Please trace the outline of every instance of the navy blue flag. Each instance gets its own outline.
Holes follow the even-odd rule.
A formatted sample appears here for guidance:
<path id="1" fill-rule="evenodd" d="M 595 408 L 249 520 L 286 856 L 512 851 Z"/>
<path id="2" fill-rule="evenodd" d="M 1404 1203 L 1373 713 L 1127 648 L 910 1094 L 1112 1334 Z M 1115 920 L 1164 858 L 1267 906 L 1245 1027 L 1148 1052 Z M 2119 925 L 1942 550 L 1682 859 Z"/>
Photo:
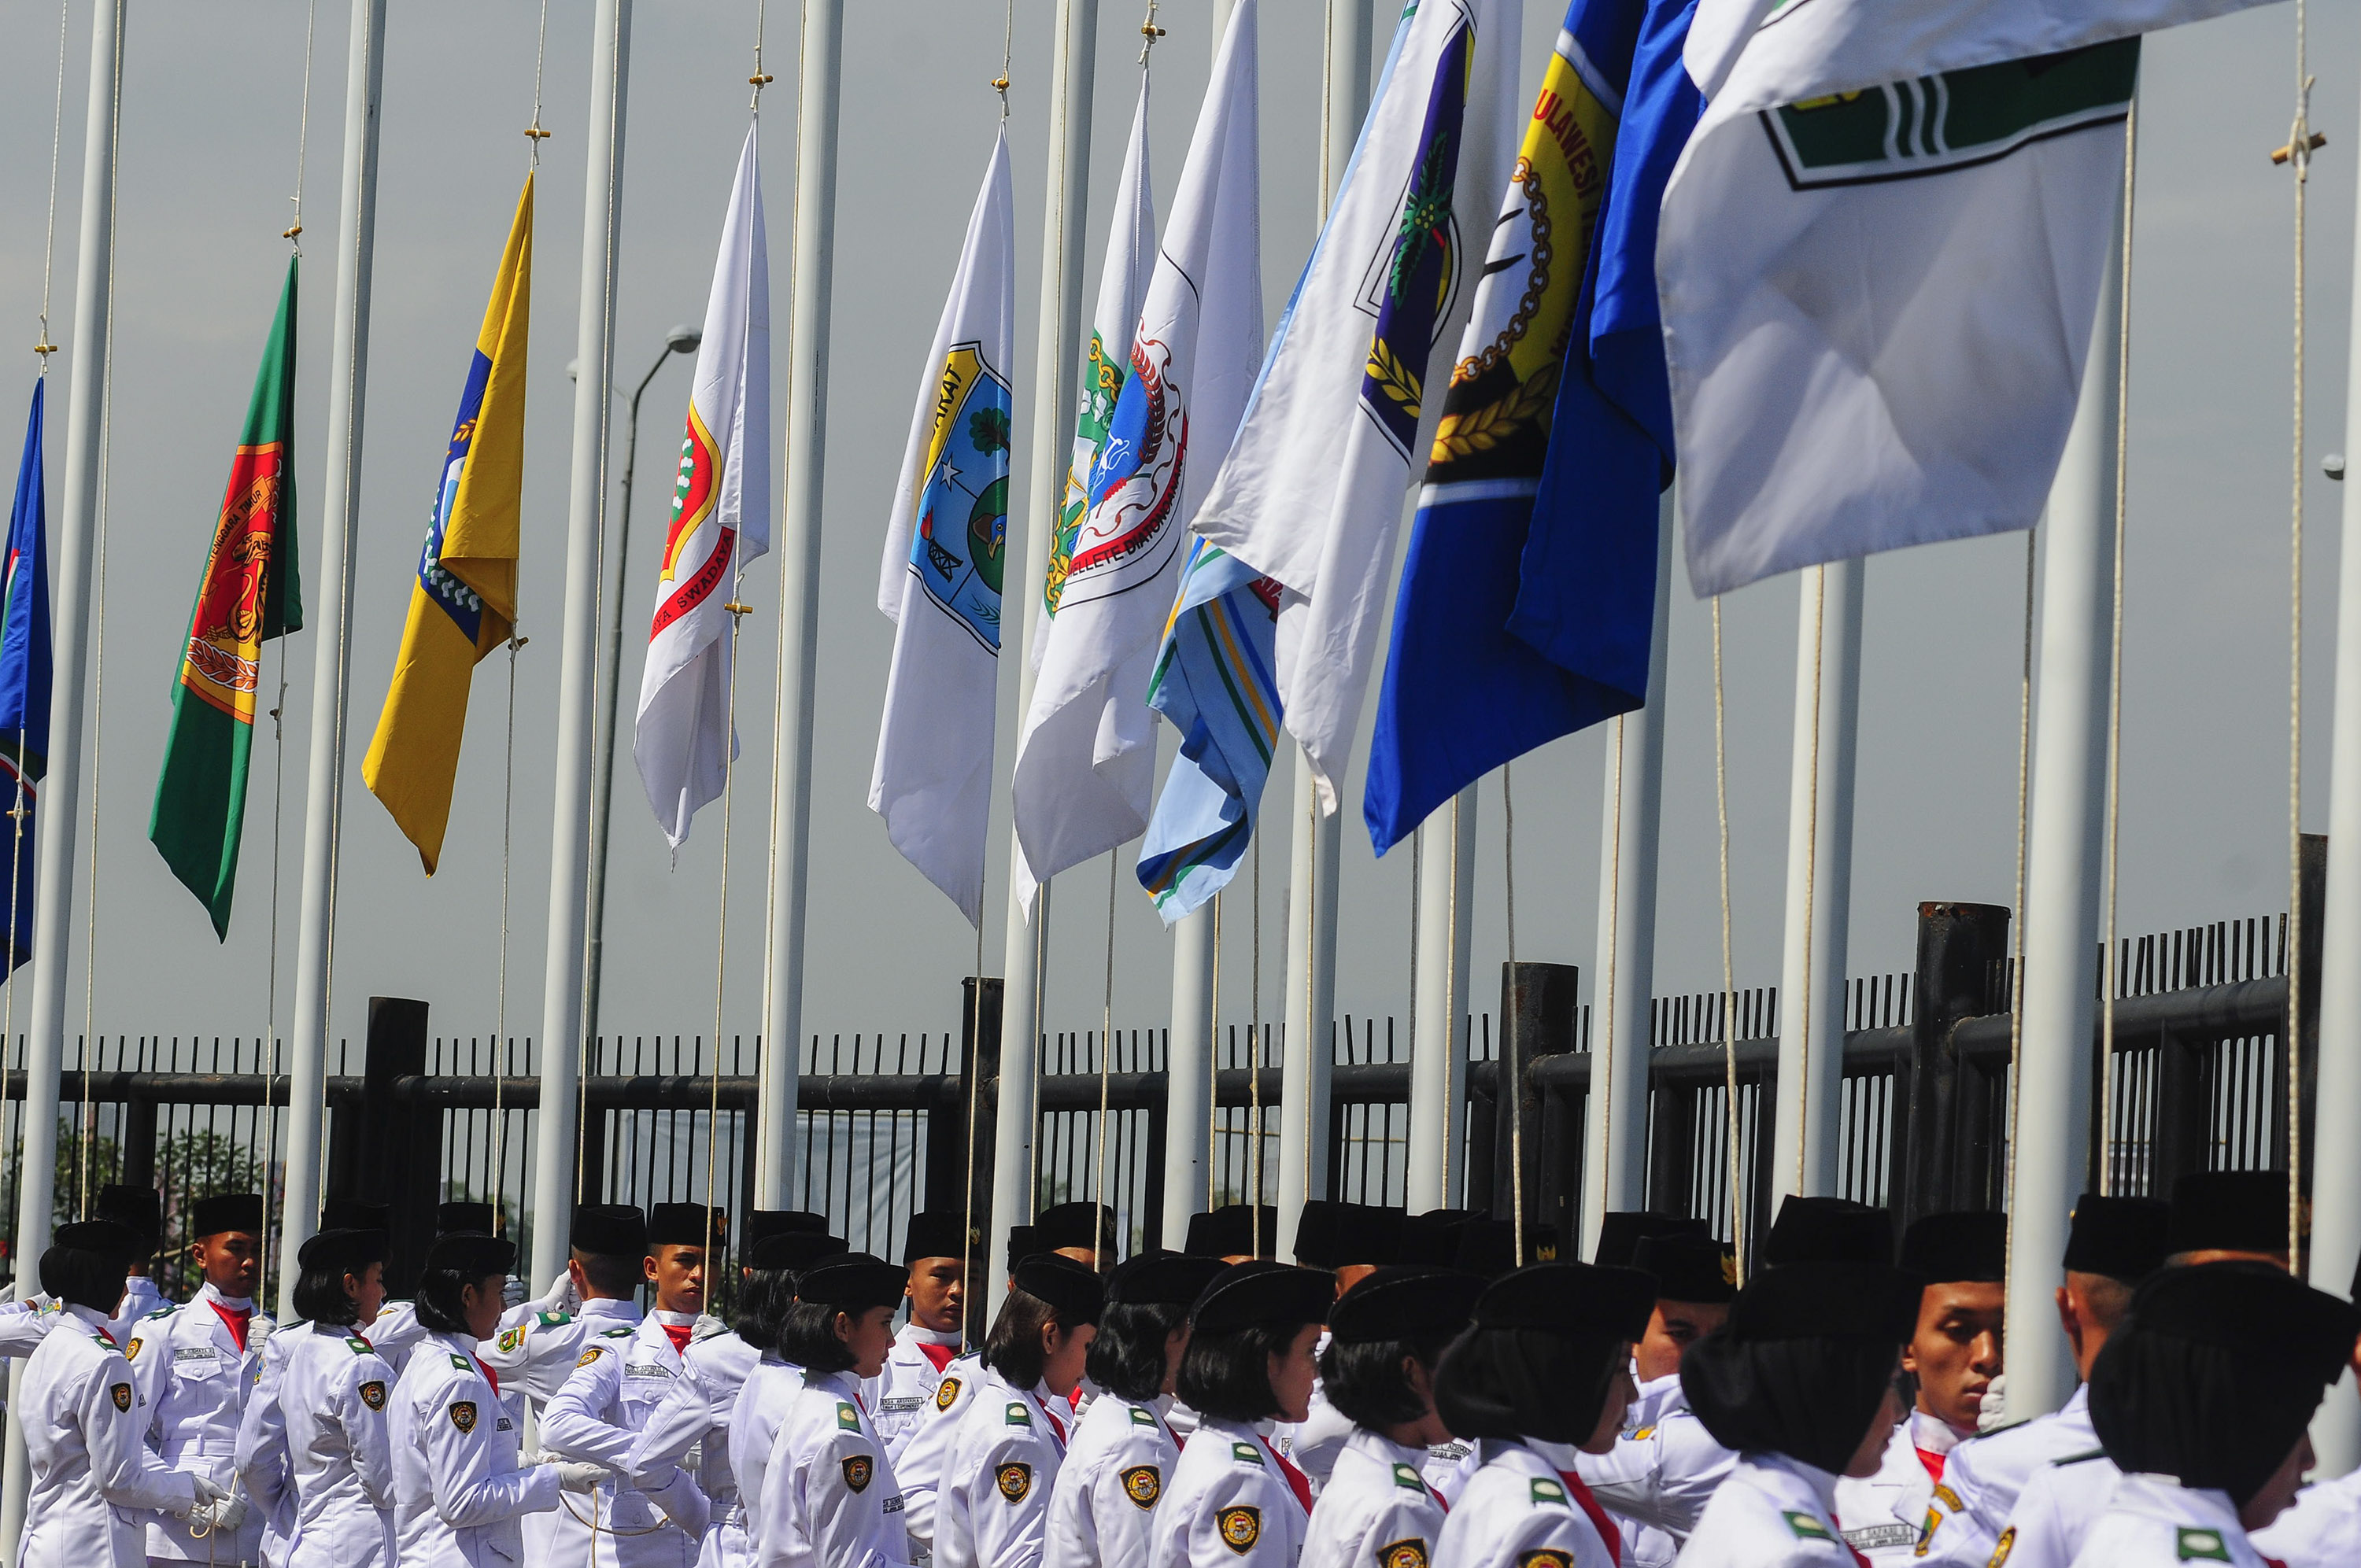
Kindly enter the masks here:
<path id="1" fill-rule="evenodd" d="M 38 784 L 45 773 L 51 696 L 52 656 L 45 544 L 44 380 L 36 380 L 7 536 L 5 576 L 0 578 L 0 797 L 7 801 L 8 816 L 0 829 L 0 850 L 13 858 L 6 916 L 10 970 L 31 956 L 34 896 L 33 808 Z"/>
<path id="2" fill-rule="evenodd" d="M 1658 498 L 1672 471 L 1671 417 L 1654 294 L 1655 218 L 1664 183 L 1704 106 L 1679 58 L 1697 0 L 1574 0 L 1535 108 L 1493 239 L 1424 479 L 1398 603 L 1363 805 L 1375 848 L 1381 855 L 1448 798 L 1494 768 L 1549 740 L 1642 706 L 1647 687 L 1653 607 Z"/>

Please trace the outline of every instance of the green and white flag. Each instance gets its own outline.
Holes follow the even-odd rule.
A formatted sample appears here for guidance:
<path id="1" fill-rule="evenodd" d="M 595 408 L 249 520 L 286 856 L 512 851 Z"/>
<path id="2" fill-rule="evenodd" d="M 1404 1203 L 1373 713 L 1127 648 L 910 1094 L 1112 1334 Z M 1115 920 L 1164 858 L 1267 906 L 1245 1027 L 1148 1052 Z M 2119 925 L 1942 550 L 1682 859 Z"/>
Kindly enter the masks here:
<path id="1" fill-rule="evenodd" d="M 2122 181 L 2125 122 L 2137 78 L 2138 34 L 2240 9 L 2257 0 L 1796 0 L 1764 7 L 1761 0 L 1702 0 L 1687 48 L 1692 75 L 1724 79 L 1674 174 L 1663 203 L 1657 268 L 1682 481 L 1679 497 L 1692 587 L 1708 597 L 1784 571 L 1916 543 L 2031 527 L 2044 506 L 2071 421 L 2089 351 Z"/>

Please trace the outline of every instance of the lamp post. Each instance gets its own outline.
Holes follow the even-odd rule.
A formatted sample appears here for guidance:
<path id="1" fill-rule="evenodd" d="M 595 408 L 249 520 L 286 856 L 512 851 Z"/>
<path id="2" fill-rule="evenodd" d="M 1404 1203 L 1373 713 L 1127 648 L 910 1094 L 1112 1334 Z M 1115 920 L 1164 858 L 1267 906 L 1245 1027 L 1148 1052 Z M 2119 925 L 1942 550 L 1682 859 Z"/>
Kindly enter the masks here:
<path id="1" fill-rule="evenodd" d="M 702 340 L 699 328 L 680 324 L 667 332 L 664 349 L 631 394 L 617 540 L 603 587 L 609 609 L 600 653 L 599 683 L 604 695 L 604 711 L 594 751 L 597 787 L 593 807 L 584 1002 L 585 1033 L 594 1040 L 598 1037 L 603 938 L 604 894 L 608 868 L 614 757 L 620 707 L 620 663 L 639 413 L 642 394 L 673 355 L 696 352 Z"/>

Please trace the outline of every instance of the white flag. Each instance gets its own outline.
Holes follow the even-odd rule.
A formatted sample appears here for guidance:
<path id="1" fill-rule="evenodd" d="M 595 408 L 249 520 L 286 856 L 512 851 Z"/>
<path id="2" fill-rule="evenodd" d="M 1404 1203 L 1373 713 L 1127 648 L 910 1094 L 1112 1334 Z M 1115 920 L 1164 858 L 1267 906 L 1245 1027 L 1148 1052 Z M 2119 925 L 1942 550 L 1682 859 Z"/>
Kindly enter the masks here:
<path id="1" fill-rule="evenodd" d="M 993 150 L 939 326 L 923 368 L 881 562 L 880 608 L 898 623 L 868 804 L 883 817 L 895 847 L 978 925 L 981 920 L 1002 609 L 1012 409 L 1010 384 L 1014 263 L 1009 170 L 1004 126 Z"/>
<path id="2" fill-rule="evenodd" d="M 1173 599 L 1191 514 L 1227 455 L 1264 344 L 1260 269 L 1256 0 L 1241 0 L 1233 12 L 1201 110 L 1160 252 L 1141 246 L 1137 262 L 1153 275 L 1116 338 L 1105 329 L 1117 290 L 1112 242 L 1092 362 L 1098 370 L 1100 345 L 1125 355 L 1117 400 L 1100 418 L 1092 467 L 1076 466 L 1088 510 L 1069 521 L 1051 561 L 1047 612 L 1036 627 L 1039 668 L 1017 755 L 1012 793 L 1016 830 L 1032 874 L 1042 880 L 1140 835 L 1152 806 L 1156 734 L 1147 688 Z"/>
<path id="3" fill-rule="evenodd" d="M 675 850 L 688 836 L 695 811 L 721 794 L 737 742 L 730 706 L 730 600 L 736 576 L 770 547 L 770 464 L 768 268 L 755 128 L 750 128 L 738 165 L 704 323 L 637 711 L 633 752 L 650 804 Z"/>
<path id="4" fill-rule="evenodd" d="M 1704 0 L 1690 36 L 1693 66 L 1704 36 L 1739 51 L 1672 178 L 1663 203 L 1657 266 L 1681 475 L 1678 495 L 1693 589 L 1708 597 L 1783 571 L 1909 544 L 2031 527 L 2045 504 L 2077 402 L 2110 247 L 2140 33 L 2244 7 L 2256 0 L 1795 0 L 1750 31 L 1757 0 Z"/>
<path id="5" fill-rule="evenodd" d="M 1516 149 L 1519 0 L 1424 0 L 1403 20 L 1346 176 L 1261 373 L 1231 453 L 1192 526 L 1213 545 L 1282 585 L 1275 657 L 1286 725 L 1310 758 L 1323 812 L 1333 812 L 1381 628 L 1379 621 L 1411 473 L 1424 465 L 1447 378 Z"/>

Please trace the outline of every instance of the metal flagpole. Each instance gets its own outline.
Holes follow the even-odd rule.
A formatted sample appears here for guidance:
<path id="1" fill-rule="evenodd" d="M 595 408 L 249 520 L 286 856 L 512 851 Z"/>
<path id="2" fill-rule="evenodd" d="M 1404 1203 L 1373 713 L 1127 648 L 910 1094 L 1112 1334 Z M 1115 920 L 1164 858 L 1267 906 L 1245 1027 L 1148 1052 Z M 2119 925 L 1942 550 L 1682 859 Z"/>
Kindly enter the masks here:
<path id="1" fill-rule="evenodd" d="M 805 0 L 799 60 L 797 154 L 785 463 L 780 640 L 775 724 L 778 745 L 772 807 L 772 865 L 763 1048 L 757 1113 L 756 1205 L 772 1209 L 787 1208 L 795 1163 L 807 890 L 820 574 L 821 525 L 841 49 L 844 0 Z"/>
<path id="2" fill-rule="evenodd" d="M 548 1280 L 565 1267 L 576 1182 L 583 1020 L 593 704 L 597 648 L 598 549 L 605 506 L 631 0 L 598 0 L 594 20 L 572 466 L 559 674 L 558 720 L 533 1226 L 532 1279 Z"/>
<path id="3" fill-rule="evenodd" d="M 2023 940 L 2022 1023 L 2011 1153 L 2006 1401 L 2011 1420 L 2057 1409 L 2071 1393 L 2078 1376 L 2053 1307 L 2071 1206 L 2081 1190 L 2088 1167 L 2098 949 L 2115 527 L 2116 432 L 2121 416 L 2116 373 L 2122 338 L 2122 196 L 2118 186 L 2114 232 L 2078 407 L 2052 489 L 2045 524 L 2039 663 L 2037 677 Z"/>
<path id="4" fill-rule="evenodd" d="M 1786 1194 L 1833 1195 L 1837 1188 L 1850 875 L 1865 562 L 1856 558 L 1802 572 L 1792 767 L 1784 949 L 1780 995 L 1779 1051 L 1771 1190 L 1773 1204 Z"/>
<path id="5" fill-rule="evenodd" d="M 1578 1257 L 1593 1255 L 1604 1212 L 1637 1209 L 1644 1199 L 1649 1064 L 1670 597 L 1675 512 L 1671 488 L 1661 497 L 1649 684 L 1643 707 L 1616 719 L 1608 742 L 1591 1043 L 1593 1080 L 1587 1104 Z"/>
<path id="6" fill-rule="evenodd" d="M 1282 1084 L 1277 1201 L 1282 1212 L 1282 1234 L 1292 1234 L 1288 1218 L 1306 1199 L 1325 1196 L 1336 930 L 1335 904 L 1340 880 L 1342 813 L 1321 817 L 1309 765 L 1299 748 L 1290 748 L 1296 757 L 1289 817 L 1292 825 L 1281 1042 Z M 1323 219 L 1337 195 L 1368 105 L 1372 0 L 1327 0 L 1321 168 Z"/>
<path id="7" fill-rule="evenodd" d="M 1018 717 L 1028 711 L 1034 685 L 1029 653 L 1041 606 L 1036 584 L 1048 554 L 1071 456 L 1077 378 L 1075 348 L 1081 332 L 1084 235 L 1098 0 L 1059 0 L 1050 88 L 1051 121 L 1029 481 L 1022 549 L 1012 537 L 1002 578 L 1022 601 L 1022 636 L 1002 652 L 1016 655 Z M 1034 1216 L 1034 1148 L 1042 955 L 1038 944 L 1047 924 L 1051 888 L 1041 883 L 1029 924 L 1012 874 L 1005 938 L 1002 1056 L 995 1127 L 995 1161 L 990 1226 L 982 1248 L 987 1262 L 989 1313 L 995 1314 L 1007 1291 L 998 1240 Z M 1011 834 L 1011 866 L 1021 866 L 1021 848 Z"/>
<path id="8" fill-rule="evenodd" d="M 336 289 L 330 349 L 327 451 L 318 581 L 328 598 L 328 615 L 315 643 L 286 1160 L 281 1219 L 282 1252 L 291 1256 L 315 1231 L 323 1195 L 321 1162 L 331 956 L 350 672 L 353 553 L 358 529 L 386 0 L 354 0 L 350 26 Z M 297 1270 L 281 1269 L 281 1321 L 294 1321 Z"/>
<path id="9" fill-rule="evenodd" d="M 1471 784 L 1413 835 L 1412 852 L 1419 857 L 1413 911 L 1417 935 L 1412 1010 L 1412 1052 L 1406 1177 L 1407 1206 L 1413 1212 L 1458 1206 L 1465 1132 L 1465 1091 L 1478 787 Z"/>
<path id="10" fill-rule="evenodd" d="M 97 518 L 112 282 L 112 248 L 124 0 L 104 0 L 93 8 L 73 332 L 66 345 L 71 356 L 62 510 L 57 542 L 50 737 L 42 826 L 38 835 L 34 930 L 44 934 L 33 947 L 15 1260 L 20 1296 L 38 1281 L 27 1277 L 49 1246 L 67 987 L 79 795 L 81 783 L 93 543 Z M 23 1523 L 30 1472 L 20 1423 L 7 1422 L 5 1487 L 0 1487 L 0 1547 L 12 1561 Z M 9 1363 L 9 1404 L 18 1410 L 24 1361 Z"/>

